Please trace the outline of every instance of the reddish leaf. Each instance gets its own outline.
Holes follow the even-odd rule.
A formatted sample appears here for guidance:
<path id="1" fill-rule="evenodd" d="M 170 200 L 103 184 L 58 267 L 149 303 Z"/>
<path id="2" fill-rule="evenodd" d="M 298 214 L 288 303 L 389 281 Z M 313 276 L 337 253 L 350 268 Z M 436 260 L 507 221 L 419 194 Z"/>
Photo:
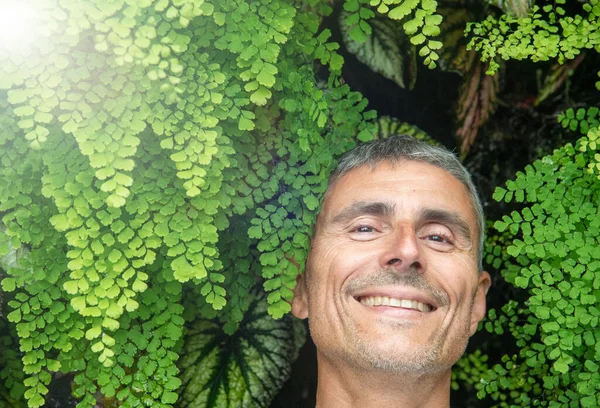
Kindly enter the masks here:
<path id="1" fill-rule="evenodd" d="M 499 86 L 499 74 L 492 76 L 485 74 L 488 64 L 478 61 L 474 63 L 470 72 L 465 78 L 461 86 L 456 115 L 458 120 L 459 126 L 455 133 L 461 142 L 460 150 L 463 157 L 467 154 L 469 150 L 476 138 L 480 127 L 486 123 L 491 114 L 495 111 L 496 105 L 497 93 Z"/>
<path id="2" fill-rule="evenodd" d="M 585 57 L 585 53 L 582 53 L 573 60 L 568 61 L 564 64 L 557 64 L 553 65 L 549 74 L 545 79 L 544 84 L 535 101 L 536 106 L 541 103 L 560 88 L 567 79 L 580 64 Z"/>

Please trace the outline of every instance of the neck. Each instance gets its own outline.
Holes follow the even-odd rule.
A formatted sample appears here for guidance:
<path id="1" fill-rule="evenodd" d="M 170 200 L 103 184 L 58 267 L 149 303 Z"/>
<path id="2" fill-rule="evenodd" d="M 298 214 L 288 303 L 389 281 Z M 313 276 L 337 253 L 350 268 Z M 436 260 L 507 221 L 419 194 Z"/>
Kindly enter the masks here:
<path id="1" fill-rule="evenodd" d="M 449 408 L 451 370 L 447 370 L 439 373 L 418 375 L 388 373 L 380 371 L 369 371 L 348 366 L 343 363 L 337 364 L 333 363 L 321 355 L 318 355 L 318 380 L 316 408 L 327 408 L 331 407 L 342 408 L 385 407 L 420 408 Z"/>

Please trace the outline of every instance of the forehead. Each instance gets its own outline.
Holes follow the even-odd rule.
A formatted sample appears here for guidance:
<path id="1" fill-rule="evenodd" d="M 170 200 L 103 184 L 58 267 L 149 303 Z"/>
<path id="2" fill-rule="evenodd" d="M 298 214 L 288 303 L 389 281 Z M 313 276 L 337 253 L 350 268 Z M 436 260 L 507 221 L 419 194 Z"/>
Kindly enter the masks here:
<path id="1" fill-rule="evenodd" d="M 382 201 L 394 203 L 397 207 L 407 211 L 410 207 L 418 208 L 424 206 L 449 210 L 460 213 L 471 222 L 475 223 L 476 218 L 467 189 L 461 182 L 445 170 L 431 164 L 414 161 L 403 161 L 396 163 L 385 161 L 373 167 L 367 166 L 361 166 L 350 171 L 331 185 L 323 203 L 320 221 L 325 221 L 353 202 L 358 201 Z"/>

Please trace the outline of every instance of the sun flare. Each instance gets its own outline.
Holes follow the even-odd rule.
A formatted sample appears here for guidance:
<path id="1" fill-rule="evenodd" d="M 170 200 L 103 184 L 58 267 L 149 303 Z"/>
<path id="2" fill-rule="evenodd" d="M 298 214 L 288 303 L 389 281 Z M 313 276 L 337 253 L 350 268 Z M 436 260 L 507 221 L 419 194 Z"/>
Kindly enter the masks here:
<path id="1" fill-rule="evenodd" d="M 34 34 L 36 26 L 37 14 L 34 8 L 26 2 L 6 0 L 0 0 L 0 48 L 11 49 L 19 48 L 31 43 L 34 39 Z"/>

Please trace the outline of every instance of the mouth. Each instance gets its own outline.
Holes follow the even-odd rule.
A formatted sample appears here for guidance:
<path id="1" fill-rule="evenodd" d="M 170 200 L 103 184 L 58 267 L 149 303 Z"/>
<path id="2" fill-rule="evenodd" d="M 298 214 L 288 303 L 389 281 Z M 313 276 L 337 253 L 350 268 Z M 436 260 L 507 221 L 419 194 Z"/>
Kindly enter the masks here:
<path id="1" fill-rule="evenodd" d="M 379 307 L 382 306 L 405 309 L 414 310 L 421 312 L 428 313 L 437 309 L 431 304 L 421 302 L 416 300 L 399 298 L 384 296 L 362 296 L 354 298 L 365 306 Z"/>

